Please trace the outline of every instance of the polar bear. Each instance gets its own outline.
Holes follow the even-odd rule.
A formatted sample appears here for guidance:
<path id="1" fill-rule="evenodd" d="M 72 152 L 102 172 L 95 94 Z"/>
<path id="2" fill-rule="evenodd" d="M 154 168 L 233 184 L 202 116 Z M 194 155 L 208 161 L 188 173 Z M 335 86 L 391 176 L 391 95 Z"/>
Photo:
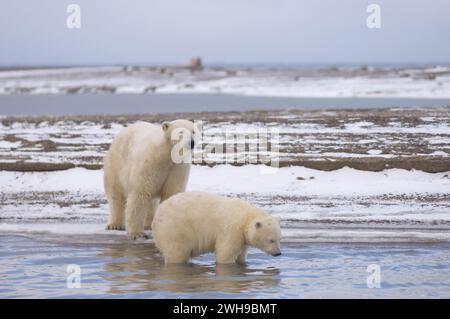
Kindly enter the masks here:
<path id="1" fill-rule="evenodd" d="M 165 263 L 188 263 L 189 258 L 210 252 L 215 252 L 215 259 L 217 263 L 246 263 L 247 246 L 253 246 L 273 256 L 281 256 L 280 243 L 281 235 L 279 219 L 272 216 L 251 205 L 243 200 L 228 198 L 204 192 L 185 192 L 173 196 L 160 205 L 155 215 L 152 226 L 153 237 L 157 247 L 164 257 Z"/>
<path id="2" fill-rule="evenodd" d="M 187 120 L 177 120 L 170 122 L 165 122 L 160 125 L 156 125 L 144 122 L 140 122 L 133 124 L 121 131 L 113 141 L 104 159 L 104 186 L 110 209 L 109 221 L 106 230 L 126 230 L 128 239 L 135 239 L 144 236 L 144 229 L 150 229 L 154 213 L 159 203 L 177 193 L 185 190 L 189 175 L 191 158 L 191 151 L 194 147 L 194 123 Z"/>

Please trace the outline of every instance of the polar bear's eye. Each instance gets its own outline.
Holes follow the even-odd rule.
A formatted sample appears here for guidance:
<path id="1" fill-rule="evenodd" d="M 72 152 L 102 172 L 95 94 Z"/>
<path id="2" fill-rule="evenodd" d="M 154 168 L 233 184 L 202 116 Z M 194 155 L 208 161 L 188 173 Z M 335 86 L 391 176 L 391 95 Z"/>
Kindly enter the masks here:
<path id="1" fill-rule="evenodd" d="M 270 240 L 270 243 L 275 243 L 275 240 Z"/>

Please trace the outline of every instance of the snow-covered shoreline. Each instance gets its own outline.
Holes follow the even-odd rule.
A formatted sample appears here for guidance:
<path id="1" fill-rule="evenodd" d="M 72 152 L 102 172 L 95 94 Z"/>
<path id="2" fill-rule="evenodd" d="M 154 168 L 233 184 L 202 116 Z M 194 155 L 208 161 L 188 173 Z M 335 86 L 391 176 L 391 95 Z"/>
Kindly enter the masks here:
<path id="1" fill-rule="evenodd" d="M 192 172 L 188 190 L 210 191 L 228 196 L 243 198 L 282 218 L 285 242 L 325 242 L 344 243 L 348 242 L 375 243 L 381 242 L 412 243 L 450 242 L 450 199 L 449 195 L 450 179 L 447 173 L 430 173 L 392 169 L 379 172 L 360 171 L 348 168 L 327 172 L 300 167 L 281 168 L 271 174 L 263 174 L 262 165 L 249 165 L 241 167 L 220 165 L 214 167 L 194 166 Z M 2 187 L 0 213 L 0 232 L 4 234 L 19 234 L 58 242 L 91 243 L 119 243 L 125 240 L 124 232 L 110 232 L 103 230 L 109 213 L 103 193 L 102 170 L 75 169 L 53 172 L 1 172 L 0 177 Z"/>
<path id="2" fill-rule="evenodd" d="M 0 70 L 0 94 L 147 94 L 170 93 L 198 93 L 202 94 L 219 93 L 255 96 L 292 97 L 373 97 L 432 98 L 450 98 L 450 68 L 446 66 L 427 66 L 388 68 L 363 67 L 359 68 L 344 68 L 340 67 L 309 69 L 287 68 L 276 69 L 270 67 L 265 69 L 210 67 L 194 71 L 188 68 L 164 66 L 112 66 L 106 67 L 64 68 L 21 70 Z"/>

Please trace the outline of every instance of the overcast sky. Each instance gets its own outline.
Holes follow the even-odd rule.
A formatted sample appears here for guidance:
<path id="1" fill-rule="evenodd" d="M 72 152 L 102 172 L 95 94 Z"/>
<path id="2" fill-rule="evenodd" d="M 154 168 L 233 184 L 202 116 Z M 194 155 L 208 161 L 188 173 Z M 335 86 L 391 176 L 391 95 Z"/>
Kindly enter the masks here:
<path id="1" fill-rule="evenodd" d="M 163 63 L 184 62 L 193 56 L 201 56 L 207 62 L 297 63 L 428 62 L 450 61 L 450 0 L 222 0 L 29 0 L 1 0 L 0 11 L 0 65 L 45 65 L 137 63 Z M 382 29 L 368 29 L 366 25 L 366 8 L 369 3 L 376 3 L 381 5 Z M 81 5 L 81 29 L 67 29 L 66 24 L 66 8 L 71 2 Z"/>

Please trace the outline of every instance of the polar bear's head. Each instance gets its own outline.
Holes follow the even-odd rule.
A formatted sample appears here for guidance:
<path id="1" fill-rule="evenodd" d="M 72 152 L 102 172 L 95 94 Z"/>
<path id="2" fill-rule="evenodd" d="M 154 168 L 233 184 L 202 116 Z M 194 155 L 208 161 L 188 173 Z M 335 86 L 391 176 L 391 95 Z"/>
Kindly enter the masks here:
<path id="1" fill-rule="evenodd" d="M 180 119 L 169 122 L 163 122 L 161 126 L 166 136 L 172 147 L 172 160 L 176 163 L 185 163 L 190 162 L 191 151 L 195 146 L 196 135 L 198 135 L 199 128 L 191 121 Z"/>
<path id="2" fill-rule="evenodd" d="M 253 246 L 273 256 L 277 256 L 281 255 L 280 243 L 281 237 L 280 223 L 279 219 L 271 216 L 265 216 L 267 217 L 257 218 L 250 223 L 247 236 L 248 236 L 248 242 Z"/>
<path id="3" fill-rule="evenodd" d="M 161 126 L 166 135 L 173 145 L 180 143 L 186 143 L 191 149 L 195 146 L 194 134 L 197 128 L 193 122 L 188 120 L 179 119 L 169 122 L 167 121 L 163 122 Z"/>

